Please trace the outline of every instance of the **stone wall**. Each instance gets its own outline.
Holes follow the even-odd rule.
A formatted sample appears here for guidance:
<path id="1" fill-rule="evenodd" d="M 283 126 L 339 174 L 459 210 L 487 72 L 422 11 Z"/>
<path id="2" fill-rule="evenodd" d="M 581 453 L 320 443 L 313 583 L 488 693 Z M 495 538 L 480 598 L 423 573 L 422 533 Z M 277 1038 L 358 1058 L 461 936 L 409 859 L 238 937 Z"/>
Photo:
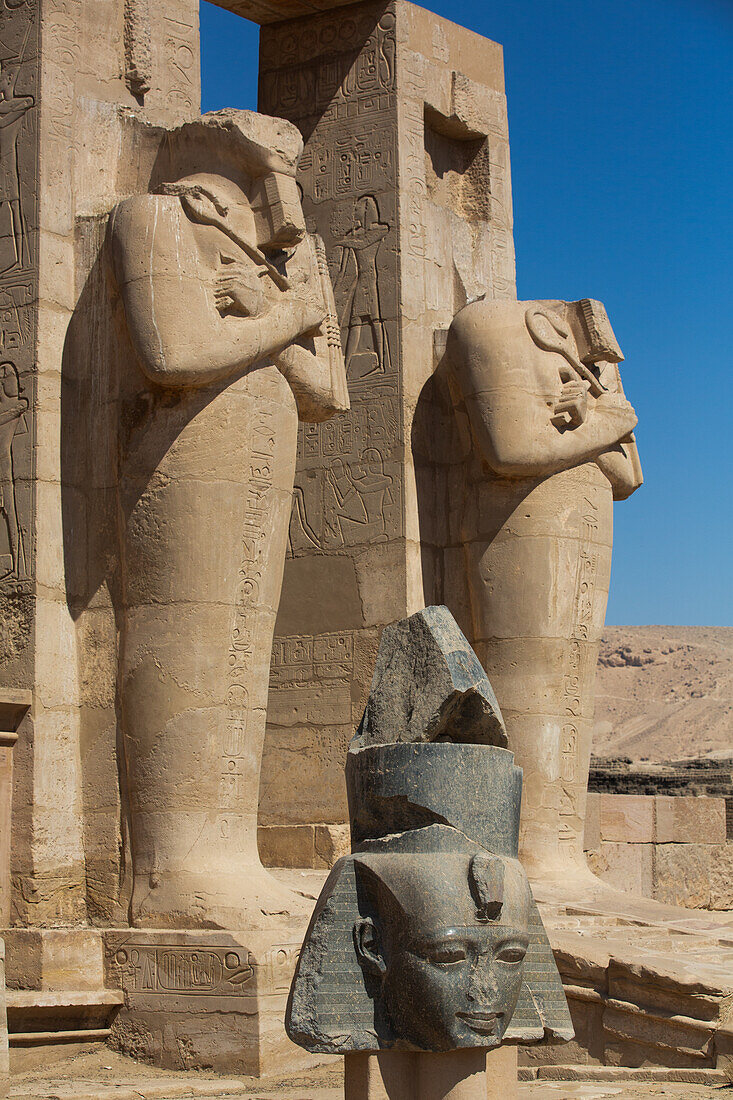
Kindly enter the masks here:
<path id="1" fill-rule="evenodd" d="M 591 868 L 603 880 L 620 889 L 669 904 L 714 910 L 733 909 L 733 840 L 728 840 L 726 826 L 726 802 L 725 798 L 628 795 L 589 793 L 585 835 L 585 848 Z"/>

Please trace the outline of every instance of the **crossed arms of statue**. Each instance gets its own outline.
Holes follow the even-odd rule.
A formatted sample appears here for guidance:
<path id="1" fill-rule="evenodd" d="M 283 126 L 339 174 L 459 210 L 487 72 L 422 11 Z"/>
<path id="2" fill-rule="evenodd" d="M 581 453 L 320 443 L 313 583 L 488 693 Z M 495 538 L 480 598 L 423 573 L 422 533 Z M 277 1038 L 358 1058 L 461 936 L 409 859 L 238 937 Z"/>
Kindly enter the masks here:
<path id="1" fill-rule="evenodd" d="M 215 199 L 197 188 L 196 206 L 187 202 L 187 193 L 136 196 L 122 203 L 112 212 L 108 234 L 114 280 L 123 303 L 128 330 L 144 374 L 154 383 L 168 387 L 197 387 L 240 376 L 257 365 L 275 362 L 292 387 L 302 420 L 321 420 L 348 408 L 346 381 L 338 337 L 331 320 L 330 285 L 315 242 L 306 236 L 288 256 L 284 273 L 255 248 L 247 247 L 240 227 L 233 224 L 247 202 L 207 210 L 206 203 Z"/>
<path id="2" fill-rule="evenodd" d="M 573 307 L 584 304 L 493 302 L 483 300 L 468 305 L 456 315 L 448 335 L 447 353 L 453 385 L 463 402 L 482 458 L 497 475 L 507 477 L 542 477 L 594 460 L 608 477 L 617 500 L 629 495 L 641 484 L 641 469 L 632 432 L 638 418 L 624 394 L 616 361 L 622 357 L 613 338 L 593 360 Z"/>

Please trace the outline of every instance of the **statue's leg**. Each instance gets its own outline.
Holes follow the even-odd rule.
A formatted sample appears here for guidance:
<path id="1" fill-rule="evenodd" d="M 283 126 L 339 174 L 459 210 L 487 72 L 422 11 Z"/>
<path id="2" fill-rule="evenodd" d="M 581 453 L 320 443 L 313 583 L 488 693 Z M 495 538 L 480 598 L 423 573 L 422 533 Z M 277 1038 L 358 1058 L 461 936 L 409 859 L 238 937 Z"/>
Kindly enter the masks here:
<path id="1" fill-rule="evenodd" d="M 290 511 L 297 419 L 289 389 L 261 371 L 219 393 L 179 430 L 134 502 L 126 522 L 124 551 L 125 607 L 120 666 L 120 696 L 129 792 L 134 881 L 131 918 L 139 927 L 264 927 L 273 913 L 295 913 L 305 905 L 262 869 L 257 852 L 257 809 L 272 638 L 279 597 Z M 128 461 L 127 499 L 132 499 L 134 464 Z"/>
<path id="2" fill-rule="evenodd" d="M 612 527 L 610 486 L 594 465 L 587 465 L 528 487 L 494 485 L 490 492 L 484 489 L 474 514 L 483 526 L 465 545 L 474 623 L 474 645 L 494 687 L 507 725 L 510 746 L 524 772 L 521 856 L 533 879 L 588 874 L 583 853 L 586 794 L 592 740 L 595 673 L 599 641 L 605 615 L 609 583 Z"/>

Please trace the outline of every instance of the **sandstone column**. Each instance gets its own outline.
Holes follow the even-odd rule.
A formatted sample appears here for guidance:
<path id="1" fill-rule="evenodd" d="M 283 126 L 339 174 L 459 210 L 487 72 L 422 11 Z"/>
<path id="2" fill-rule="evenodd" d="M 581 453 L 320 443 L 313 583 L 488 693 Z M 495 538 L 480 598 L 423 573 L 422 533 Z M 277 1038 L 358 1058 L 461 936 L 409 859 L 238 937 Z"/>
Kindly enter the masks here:
<path id="1" fill-rule="evenodd" d="M 116 771 L 114 679 L 108 675 L 115 634 L 111 603 L 103 584 L 91 582 L 86 557 L 86 525 L 94 500 L 109 493 L 103 436 L 90 440 L 80 393 L 100 412 L 99 374 L 87 369 L 99 349 L 101 316 L 90 317 L 84 360 L 71 353 L 70 323 L 83 317 L 106 214 L 117 198 L 145 186 L 150 166 L 144 149 L 125 145 L 133 113 L 142 123 L 173 124 L 199 114 L 198 14 L 196 0 L 163 0 L 152 23 L 143 5 L 112 0 L 15 0 L 3 6 L 0 64 L 0 702 L 18 692 L 32 693 L 32 706 L 19 725 L 14 758 L 14 804 L 12 850 L 12 912 L 3 921 L 34 933 L 22 941 L 40 943 L 49 927 L 69 930 L 69 937 L 52 939 L 68 963 L 68 980 L 83 985 L 102 981 L 100 944 L 90 953 L 88 934 L 79 936 L 79 973 L 73 978 L 72 930 L 100 915 L 94 897 L 120 890 L 120 804 Z M 16 983 L 40 990 L 54 969 L 53 948 L 39 948 L 39 970 L 18 961 L 16 929 L 6 935 L 9 968 Z M 68 456 L 87 451 L 95 450 L 94 466 L 82 484 Z"/>
<path id="2" fill-rule="evenodd" d="M 341 775 L 347 742 L 363 708 L 380 628 L 431 601 L 442 571 L 441 528 L 448 482 L 436 463 L 441 447 L 461 453 L 447 396 L 426 384 L 434 369 L 433 332 L 447 327 L 456 311 L 474 296 L 515 297 L 508 139 L 501 46 L 401 0 L 388 3 L 368 3 L 266 26 L 261 31 L 260 109 L 295 121 L 306 138 L 300 173 L 307 222 L 324 237 L 341 321 L 352 411 L 331 424 L 301 426 L 289 552 L 274 646 L 260 805 L 262 849 L 269 861 L 287 863 L 296 847 L 301 861 L 330 864 L 345 836 L 346 809 Z"/>

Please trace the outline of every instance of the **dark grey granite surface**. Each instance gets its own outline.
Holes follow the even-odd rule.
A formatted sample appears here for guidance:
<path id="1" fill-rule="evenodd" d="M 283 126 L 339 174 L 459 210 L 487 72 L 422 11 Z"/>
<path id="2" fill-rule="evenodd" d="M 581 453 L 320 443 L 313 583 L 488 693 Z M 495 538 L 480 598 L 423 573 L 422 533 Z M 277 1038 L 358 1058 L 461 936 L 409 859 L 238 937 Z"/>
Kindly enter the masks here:
<path id="1" fill-rule="evenodd" d="M 522 773 L 502 743 L 504 723 L 484 672 L 447 608 L 434 606 L 384 630 L 366 712 L 348 753 L 347 774 L 353 853 L 336 864 L 323 888 L 307 933 L 290 996 L 285 1026 L 291 1039 L 314 1052 L 392 1049 L 445 1051 L 469 1047 L 493 1048 L 504 1042 L 536 1043 L 569 1040 L 573 1031 L 557 968 L 524 871 L 517 858 Z"/>

